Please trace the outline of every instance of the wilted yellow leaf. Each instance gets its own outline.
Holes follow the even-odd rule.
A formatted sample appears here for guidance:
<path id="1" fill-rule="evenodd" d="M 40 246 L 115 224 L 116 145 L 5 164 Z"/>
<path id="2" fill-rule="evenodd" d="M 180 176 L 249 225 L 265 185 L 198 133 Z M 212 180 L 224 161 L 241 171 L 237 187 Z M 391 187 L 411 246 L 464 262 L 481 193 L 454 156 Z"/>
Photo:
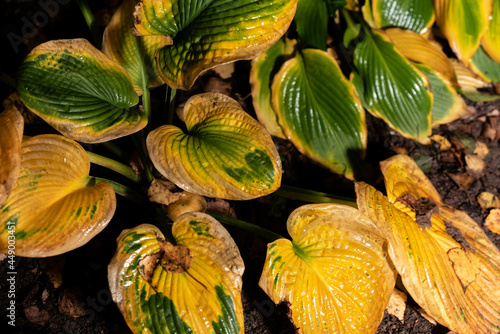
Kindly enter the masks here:
<path id="1" fill-rule="evenodd" d="M 24 121 L 22 116 L 16 108 L 15 106 L 11 106 L 10 108 L 0 113 L 0 205 L 6 201 L 15 185 L 17 179 L 19 175 L 21 162 L 21 147 L 24 125 Z"/>
<path id="2" fill-rule="evenodd" d="M 275 303 L 286 301 L 290 304 L 293 322 L 299 333 L 374 333 L 381 320 L 395 283 L 394 271 L 385 259 L 385 242 L 371 221 L 351 207 L 333 204 L 314 204 L 300 207 L 291 214 L 287 223 L 287 229 L 293 240 L 280 239 L 268 245 L 268 252 L 259 285 Z"/>
<path id="3" fill-rule="evenodd" d="M 497 196 L 491 193 L 487 192 L 482 192 L 478 197 L 477 199 L 479 204 L 483 210 L 492 209 L 492 208 L 499 209 L 500 207 L 500 201 Z"/>
<path id="4" fill-rule="evenodd" d="M 451 149 L 452 147 L 451 143 L 448 140 L 448 139 L 442 136 L 436 134 L 432 136 L 431 135 L 430 139 L 435 142 L 439 144 L 439 147 L 440 151 L 446 151 Z"/>
<path id="5" fill-rule="evenodd" d="M 497 234 L 500 234 L 500 209 L 494 209 L 492 210 L 491 210 L 485 221 L 485 227 L 489 229 L 491 231 Z"/>

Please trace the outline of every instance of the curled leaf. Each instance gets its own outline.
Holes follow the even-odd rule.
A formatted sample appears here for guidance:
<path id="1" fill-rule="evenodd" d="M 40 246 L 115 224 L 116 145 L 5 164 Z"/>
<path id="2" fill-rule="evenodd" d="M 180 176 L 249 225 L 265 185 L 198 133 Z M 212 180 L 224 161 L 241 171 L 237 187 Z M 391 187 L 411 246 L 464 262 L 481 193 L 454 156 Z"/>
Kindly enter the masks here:
<path id="1" fill-rule="evenodd" d="M 163 35 L 171 37 L 174 41 L 173 45 L 164 47 L 158 50 L 156 57 L 158 70 L 162 78 L 170 87 L 188 90 L 200 74 L 215 66 L 241 59 L 252 59 L 270 47 L 285 33 L 293 18 L 297 4 L 297 0 L 252 0 L 243 2 L 239 1 L 213 0 L 185 0 L 181 1 L 163 0 L 143 0 L 137 6 L 134 14 L 135 20 L 135 27 L 137 35 Z"/>
<path id="2" fill-rule="evenodd" d="M 187 101 L 183 113 L 187 129 L 186 133 L 174 126 L 166 125 L 151 132 L 147 139 L 147 147 L 154 165 L 162 175 L 184 190 L 204 196 L 241 200 L 250 199 L 269 194 L 275 191 L 281 183 L 281 161 L 270 136 L 258 122 L 245 113 L 236 101 L 222 94 L 207 93 L 194 96 Z"/>
<path id="3" fill-rule="evenodd" d="M 58 255 L 82 246 L 104 229 L 113 216 L 116 205 L 115 193 L 109 183 L 103 182 L 95 184 L 95 180 L 89 177 L 90 162 L 84 149 L 76 142 L 58 135 L 39 135 L 23 142 L 21 152 L 21 171 L 15 187 L 10 196 L 0 209 L 0 226 L 4 226 L 0 235 L 0 251 L 4 253 L 7 249 L 9 236 L 14 235 L 16 242 L 16 255 L 32 257 L 44 257 Z"/>
<path id="4" fill-rule="evenodd" d="M 104 32 L 102 47 L 102 51 L 107 55 L 125 68 L 133 81 L 135 90 L 140 96 L 145 88 L 161 86 L 163 82 L 156 71 L 155 54 L 156 50 L 168 44 L 172 44 L 171 40 L 164 36 L 151 36 L 137 37 L 132 34 L 130 30 L 133 20 L 133 14 L 137 1 L 135 0 L 126 0 L 120 6 L 114 14 Z"/>
<path id="5" fill-rule="evenodd" d="M 71 40 L 57 40 L 46 42 L 34 48 L 21 65 L 18 74 L 18 91 L 21 99 L 27 107 L 63 134 L 75 140 L 88 143 L 99 143 L 134 133 L 142 129 L 146 125 L 147 120 L 143 112 L 138 109 L 130 108 L 137 104 L 139 100 L 129 76 L 125 69 L 102 53 L 84 39 L 75 39 Z"/>
<path id="6" fill-rule="evenodd" d="M 0 205 L 6 201 L 15 185 L 20 172 L 21 158 L 21 148 L 24 126 L 24 121 L 22 116 L 16 107 L 12 106 L 0 114 L 0 198 Z"/>
<path id="7" fill-rule="evenodd" d="M 429 315 L 454 332 L 463 333 L 488 333 L 498 331 L 500 320 L 498 312 L 500 305 L 500 252 L 473 220 L 463 212 L 445 206 L 439 195 L 422 172 L 408 157 L 396 156 L 382 163 L 389 199 L 372 187 L 362 183 L 356 185 L 358 209 L 373 220 L 389 242 L 389 254 L 406 288 L 415 300 Z M 401 199 L 412 196 L 416 203 L 421 205 L 426 202 L 433 203 L 433 208 L 428 216 L 429 225 L 425 227 L 418 223 L 419 208 Z"/>
<path id="8" fill-rule="evenodd" d="M 385 241 L 371 222 L 356 210 L 350 207 L 333 204 L 315 204 L 303 206 L 295 210 L 288 219 L 287 228 L 293 240 L 281 239 L 269 244 L 267 256 L 259 285 L 275 303 L 285 301 L 289 303 L 294 324 L 298 329 L 298 333 L 375 333 L 381 319 L 394 287 L 395 279 L 394 272 L 385 258 Z"/>
<path id="9" fill-rule="evenodd" d="M 108 278 L 113 299 L 117 304 L 131 330 L 136 333 L 226 333 L 231 334 L 244 333 L 243 322 L 243 313 L 240 295 L 244 265 L 236 245 L 227 231 L 213 218 L 203 213 L 190 213 L 181 216 L 173 223 L 172 232 L 177 246 L 173 245 L 164 240 L 162 233 L 154 226 L 145 224 L 123 231 L 119 237 L 117 250 L 108 267 Z"/>

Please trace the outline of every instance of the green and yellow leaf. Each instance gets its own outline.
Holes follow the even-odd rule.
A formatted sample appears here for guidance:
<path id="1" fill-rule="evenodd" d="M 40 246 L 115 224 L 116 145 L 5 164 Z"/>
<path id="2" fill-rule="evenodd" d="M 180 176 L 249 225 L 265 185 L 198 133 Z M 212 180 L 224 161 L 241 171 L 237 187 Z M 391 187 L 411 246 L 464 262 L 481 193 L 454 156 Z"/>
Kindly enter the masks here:
<path id="1" fill-rule="evenodd" d="M 457 78 L 451 61 L 442 50 L 441 48 L 430 42 L 421 35 L 410 31 L 397 28 L 393 28 L 384 30 L 396 47 L 400 53 L 411 61 L 423 64 L 428 66 L 433 70 L 441 74 L 455 86 L 453 87 L 458 87 Z"/>
<path id="2" fill-rule="evenodd" d="M 288 139 L 304 154 L 336 173 L 343 174 L 349 178 L 353 179 L 355 166 L 364 156 L 366 148 L 366 126 L 364 120 L 364 111 L 352 85 L 343 75 L 334 58 L 324 51 L 312 49 L 306 49 L 297 54 L 292 58 L 286 61 L 274 78 L 272 85 L 272 102 L 280 125 Z"/>
<path id="3" fill-rule="evenodd" d="M 144 113 L 137 108 L 132 108 L 139 100 L 129 76 L 125 69 L 95 48 L 87 41 L 83 39 L 55 40 L 44 43 L 34 48 L 21 65 L 18 72 L 18 91 L 21 99 L 26 106 L 63 134 L 75 140 L 88 143 L 99 143 L 134 133 L 142 129 L 148 123 Z"/>
<path id="4" fill-rule="evenodd" d="M 491 16 L 491 20 L 489 23 L 488 28 L 481 42 L 482 46 L 486 52 L 492 59 L 498 63 L 500 63 L 500 2 L 496 0 L 493 0 L 493 6 Z"/>
<path id="5" fill-rule="evenodd" d="M 473 57 L 470 64 L 470 68 L 481 77 L 486 80 L 490 82 L 500 82 L 500 64 L 491 58 L 485 51 L 483 47 L 479 47 L 477 51 Z"/>
<path id="6" fill-rule="evenodd" d="M 219 222 L 204 213 L 189 213 L 181 216 L 174 223 L 172 229 L 176 247 L 166 241 L 159 229 L 152 225 L 144 224 L 122 232 L 117 240 L 118 244 L 116 252 L 108 267 L 108 278 L 113 299 L 117 304 L 133 333 L 224 333 L 231 334 L 244 333 L 242 304 L 240 295 L 244 265 L 237 247 L 230 235 Z"/>
<path id="7" fill-rule="evenodd" d="M 373 13 L 373 19 L 377 28 L 394 27 L 398 27 L 410 30 L 419 33 L 425 33 L 433 25 L 435 17 L 432 0 L 370 0 Z"/>
<path id="8" fill-rule="evenodd" d="M 385 240 L 372 222 L 354 208 L 335 204 L 314 204 L 300 207 L 291 214 L 286 225 L 293 241 L 281 239 L 269 244 L 267 255 L 259 285 L 276 304 L 285 301 L 289 303 L 294 324 L 299 333 L 375 333 L 395 285 L 395 273 L 386 260 Z"/>
<path id="9" fill-rule="evenodd" d="M 20 172 L 21 158 L 21 148 L 24 126 L 24 120 L 22 116 L 15 106 L 11 106 L 0 114 L 0 198 L 0 206 L 6 201 L 15 185 Z"/>
<path id="10" fill-rule="evenodd" d="M 376 117 L 383 119 L 388 125 L 406 137 L 415 139 L 425 144 L 430 143 L 431 125 L 431 112 L 433 97 L 428 88 L 428 82 L 426 77 L 400 53 L 390 41 L 388 37 L 381 32 L 365 30 L 365 39 L 356 46 L 354 57 L 354 61 L 358 74 L 354 82 L 364 104 L 370 113 Z"/>
<path id="11" fill-rule="evenodd" d="M 187 90 L 191 87 L 198 76 L 209 69 L 218 65 L 242 59 L 252 59 L 267 49 L 281 38 L 288 28 L 294 16 L 298 0 L 238 0 L 234 1 L 220 0 L 144 0 L 139 3 L 134 14 L 135 18 L 135 27 L 138 35 L 165 35 L 171 37 L 174 41 L 173 45 L 160 48 L 156 56 L 157 68 L 164 82 L 171 87 Z"/>
<path id="12" fill-rule="evenodd" d="M 276 114 L 271 103 L 271 84 L 274 76 L 285 60 L 291 56 L 295 50 L 296 40 L 281 39 L 258 57 L 253 60 L 250 75 L 250 82 L 254 108 L 258 119 L 272 136 L 281 138 L 285 138 L 283 131 L 278 123 Z"/>
<path id="13" fill-rule="evenodd" d="M 161 174 L 184 190 L 204 196 L 238 200 L 246 200 L 270 194 L 279 188 L 281 181 L 281 160 L 270 136 L 261 124 L 247 114 L 236 101 L 225 95 L 213 93 L 206 93 L 194 96 L 187 101 L 181 118 L 185 119 L 187 130 L 186 134 L 177 126 L 165 125 L 151 132 L 147 138 L 147 146 L 152 162 Z"/>
<path id="14" fill-rule="evenodd" d="M 386 180 L 386 186 L 389 199 L 367 184 L 356 184 L 359 210 L 371 218 L 389 242 L 389 254 L 401 277 L 403 283 L 413 298 L 426 312 L 440 323 L 456 333 L 496 333 L 500 328 L 500 252 L 472 219 L 463 212 L 445 206 L 438 193 L 413 160 L 406 156 L 395 156 L 383 162 L 381 168 Z"/>
<path id="15" fill-rule="evenodd" d="M 468 65 L 470 60 L 476 52 L 487 29 L 489 24 L 489 18 L 491 14 L 493 0 L 484 0 L 480 1 L 470 0 L 434 0 L 434 5 L 436 18 L 436 22 L 447 39 L 452 49 L 461 61 Z"/>
<path id="16" fill-rule="evenodd" d="M 156 71 L 155 55 L 156 50 L 168 44 L 172 44 L 172 40 L 165 36 L 151 36 L 137 37 L 132 34 L 130 30 L 134 20 L 133 15 L 134 9 L 137 3 L 137 0 L 125 0 L 114 14 L 104 32 L 103 38 L 102 49 L 103 53 L 124 67 L 130 76 L 134 85 L 135 90 L 138 95 L 142 95 L 143 90 L 152 87 L 161 86 L 163 82 Z"/>
<path id="17" fill-rule="evenodd" d="M 58 135 L 39 135 L 23 142 L 21 150 L 21 166 L 19 178 L 7 201 L 0 207 L 0 252 L 7 252 L 9 239 L 15 238 L 16 256 L 39 257 L 53 256 L 73 250 L 85 244 L 106 227 L 114 213 L 116 205 L 115 193 L 110 185 L 105 182 L 96 183 L 88 174 L 90 169 L 89 159 L 84 149 L 76 142 Z"/>
<path id="18" fill-rule="evenodd" d="M 463 116 L 471 115 L 464 100 L 460 97 L 455 89 L 447 78 L 429 67 L 429 66 L 421 64 L 414 64 L 421 72 L 427 76 L 433 94 L 432 117 L 432 126 L 447 123 L 455 120 Z"/>
<path id="19" fill-rule="evenodd" d="M 460 86 L 459 93 L 460 93 L 469 99 L 475 101 L 489 101 L 493 100 L 500 99 L 500 95 L 486 92 L 494 89 L 492 85 L 466 67 L 463 63 L 455 59 L 452 59 L 452 64 L 454 67 L 458 82 Z"/>

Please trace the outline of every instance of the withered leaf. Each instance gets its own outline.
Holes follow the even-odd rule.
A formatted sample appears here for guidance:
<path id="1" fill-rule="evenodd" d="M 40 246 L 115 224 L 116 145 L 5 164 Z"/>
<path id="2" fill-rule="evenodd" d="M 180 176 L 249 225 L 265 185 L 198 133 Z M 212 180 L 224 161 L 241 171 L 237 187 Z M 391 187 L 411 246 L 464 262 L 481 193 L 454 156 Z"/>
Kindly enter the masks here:
<path id="1" fill-rule="evenodd" d="M 160 252 L 154 254 L 148 255 L 142 258 L 139 262 L 139 272 L 144 279 L 145 280 L 149 283 L 151 284 L 153 275 L 156 268 L 159 260 L 161 256 Z"/>
<path id="2" fill-rule="evenodd" d="M 162 253 L 160 260 L 160 265 L 169 273 L 182 273 L 187 272 L 191 265 L 193 261 L 193 255 L 191 251 L 187 246 L 183 245 L 174 245 L 167 241 L 159 237 L 157 237 Z"/>

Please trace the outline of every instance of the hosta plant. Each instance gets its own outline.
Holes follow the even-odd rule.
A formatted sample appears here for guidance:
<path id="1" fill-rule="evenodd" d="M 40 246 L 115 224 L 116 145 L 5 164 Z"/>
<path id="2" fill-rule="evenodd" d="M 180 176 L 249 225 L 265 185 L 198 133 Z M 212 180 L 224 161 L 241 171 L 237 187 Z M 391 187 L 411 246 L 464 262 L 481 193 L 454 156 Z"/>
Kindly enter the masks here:
<path id="1" fill-rule="evenodd" d="M 498 6 L 484 2 L 471 12 L 478 21 L 473 40 L 462 40 L 453 15 L 415 1 L 367 1 L 360 7 L 355 1 L 291 0 L 142 0 L 124 0 L 104 32 L 101 51 L 84 38 L 50 41 L 33 48 L 18 70 L 17 91 L 23 104 L 60 133 L 23 137 L 23 116 L 13 107 L 0 113 L 0 251 L 7 252 L 10 239 L 15 238 L 17 256 L 46 257 L 61 254 L 82 246 L 109 225 L 117 204 L 115 194 L 125 196 L 134 206 L 157 215 L 149 221 L 136 222 L 117 237 L 117 249 L 107 269 L 112 297 L 133 333 L 245 333 L 241 293 L 244 264 L 234 239 L 218 220 L 225 221 L 266 236 L 270 241 L 259 285 L 276 304 L 285 301 L 290 309 L 290 318 L 299 333 L 375 333 L 399 275 L 409 294 L 436 320 L 458 333 L 498 331 L 498 252 L 468 215 L 444 205 L 434 188 L 408 157 L 397 157 L 382 164 L 388 198 L 364 183 L 357 183 L 357 210 L 354 202 L 305 205 L 292 212 L 287 222 L 290 240 L 262 228 L 212 212 L 204 213 L 210 199 L 251 200 L 278 192 L 285 196 L 327 202 L 335 201 L 329 196 L 282 187 L 282 161 L 271 136 L 289 139 L 305 156 L 338 174 L 354 179 L 367 147 L 366 110 L 405 136 L 427 144 L 433 127 L 469 113 L 457 91 L 482 99 L 486 97 L 480 89 L 497 79 L 496 28 L 485 29 L 484 15 L 491 15 L 496 23 Z M 189 90 L 200 75 L 219 64 L 253 58 L 250 76 L 256 120 L 235 100 L 221 93 L 194 94 L 178 110 L 178 118 L 172 122 L 176 89 Z M 462 63 L 453 63 L 428 33 L 435 19 Z M 166 84 L 166 122 L 154 122 L 162 111 L 152 107 L 150 89 Z M 131 143 L 138 156 L 132 169 L 123 158 L 122 163 L 94 153 L 94 148 L 106 148 L 120 157 Z M 341 15 L 341 31 L 332 49 L 327 46 L 329 15 Z M 91 175 L 91 163 L 108 168 L 128 179 L 121 183 Z M 462 232 L 467 246 L 447 233 L 448 225 Z M 421 201 L 435 203 L 428 211 L 421 212 Z M 447 1 L 435 1 L 435 8 L 447 8 Z M 294 17 L 296 30 L 285 35 Z"/>

